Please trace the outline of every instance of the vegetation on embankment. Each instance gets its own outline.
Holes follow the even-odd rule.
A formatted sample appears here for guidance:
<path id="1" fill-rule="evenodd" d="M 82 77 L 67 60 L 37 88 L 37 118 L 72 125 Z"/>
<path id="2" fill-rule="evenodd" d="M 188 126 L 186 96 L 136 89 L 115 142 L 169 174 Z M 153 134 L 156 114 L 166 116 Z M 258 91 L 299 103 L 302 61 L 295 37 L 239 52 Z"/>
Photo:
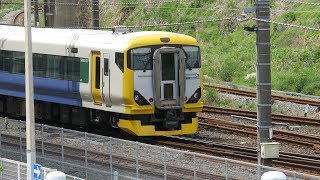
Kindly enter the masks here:
<path id="1" fill-rule="evenodd" d="M 242 28 L 246 26 L 251 26 L 256 23 L 252 20 L 241 22 L 233 19 L 221 21 L 193 24 L 188 24 L 162 27 L 158 26 L 141 28 L 144 30 L 162 30 L 183 33 L 196 37 L 200 43 L 202 48 L 202 61 L 205 77 L 216 82 L 224 81 L 247 86 L 255 86 L 255 76 L 246 76 L 255 72 L 256 56 L 255 33 L 247 33 Z M 283 25 L 271 24 L 272 79 L 273 89 L 296 92 L 315 95 L 320 95 L 320 31 L 316 31 L 284 26 Z M 240 18 L 240 15 L 244 8 L 252 7 L 250 1 L 220 0 L 193 0 L 192 3 L 168 3 L 139 5 L 107 6 L 102 9 L 105 18 L 103 22 L 103 26 L 123 25 L 137 25 L 190 22 L 200 20 L 212 20 L 221 18 L 232 17 Z M 292 3 L 281 1 L 272 1 L 271 18 L 274 21 L 317 28 L 320 29 L 320 5 L 313 5 Z M 254 13 L 250 13 L 248 17 L 254 17 Z M 138 2 L 132 1 L 124 0 L 120 2 Z M 317 0 L 310 0 L 307 2 L 317 2 Z"/>
<path id="2" fill-rule="evenodd" d="M 161 30 L 170 31 L 187 34 L 198 39 L 201 45 L 202 51 L 202 65 L 206 79 L 206 81 L 222 82 L 231 82 L 237 84 L 254 87 L 255 85 L 255 77 L 248 74 L 254 74 L 256 65 L 256 48 L 255 41 L 256 37 L 255 33 L 249 33 L 244 31 L 242 27 L 254 25 L 256 21 L 250 20 L 242 22 L 233 19 L 227 20 L 210 22 L 194 24 L 195 23 L 170 26 L 155 26 L 142 28 L 138 30 Z M 320 95 L 320 31 L 309 30 L 300 28 L 289 27 L 272 23 L 271 26 L 272 79 L 273 89 L 315 95 Z M 118 25 L 146 25 L 172 23 L 180 23 L 191 22 L 199 20 L 212 20 L 229 17 L 239 17 L 244 8 L 252 7 L 251 0 L 191 0 L 191 2 L 163 3 L 157 3 L 157 1 L 129 0 L 118 0 L 112 2 L 124 4 L 120 5 L 105 5 L 100 7 L 100 25 L 108 27 Z M 285 0 L 271 1 L 271 19 L 274 21 L 310 27 L 320 29 L 320 5 L 305 4 L 288 2 Z M 18 5 L 2 5 L 0 12 L 0 18 L 9 11 L 18 8 Z M 150 2 L 150 4 L 125 4 L 128 2 L 134 3 L 141 2 Z M 310 2 L 319 3 L 318 0 L 305 0 L 305 2 Z M 250 13 L 248 17 L 254 17 L 254 13 Z M 106 0 L 99 3 L 110 2 Z"/>

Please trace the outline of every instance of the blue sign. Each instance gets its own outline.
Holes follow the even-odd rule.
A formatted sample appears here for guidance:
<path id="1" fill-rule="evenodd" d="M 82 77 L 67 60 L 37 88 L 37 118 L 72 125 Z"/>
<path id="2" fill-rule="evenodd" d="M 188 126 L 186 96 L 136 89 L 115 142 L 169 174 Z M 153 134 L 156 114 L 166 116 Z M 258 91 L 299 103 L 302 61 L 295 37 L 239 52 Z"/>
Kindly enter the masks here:
<path id="1" fill-rule="evenodd" d="M 42 169 L 41 165 L 34 163 L 33 173 L 34 175 L 33 174 L 34 180 L 41 180 L 42 179 L 41 174 Z"/>

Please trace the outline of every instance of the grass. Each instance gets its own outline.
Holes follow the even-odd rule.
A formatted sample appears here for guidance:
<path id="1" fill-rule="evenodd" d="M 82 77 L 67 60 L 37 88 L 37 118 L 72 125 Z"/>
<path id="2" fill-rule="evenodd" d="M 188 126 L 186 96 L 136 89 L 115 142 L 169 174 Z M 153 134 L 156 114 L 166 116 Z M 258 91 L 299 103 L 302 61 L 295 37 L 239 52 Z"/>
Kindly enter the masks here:
<path id="1" fill-rule="evenodd" d="M 256 105 L 254 101 L 250 101 L 250 100 L 244 102 L 240 102 L 236 101 L 231 98 L 220 96 L 216 89 L 206 89 L 204 92 L 204 104 L 220 107 L 225 107 L 237 109 L 245 109 L 255 111 L 256 109 Z"/>

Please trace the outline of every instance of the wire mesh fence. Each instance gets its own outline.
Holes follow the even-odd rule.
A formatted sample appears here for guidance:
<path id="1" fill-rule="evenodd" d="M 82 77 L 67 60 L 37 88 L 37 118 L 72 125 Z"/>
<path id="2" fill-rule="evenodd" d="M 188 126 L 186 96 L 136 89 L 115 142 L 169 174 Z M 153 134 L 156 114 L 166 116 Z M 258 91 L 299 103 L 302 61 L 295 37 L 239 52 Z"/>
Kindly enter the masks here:
<path id="1" fill-rule="evenodd" d="M 113 179 L 116 172 L 118 178 L 125 179 L 258 179 L 263 172 L 274 170 L 280 171 L 285 173 L 289 179 L 297 180 L 304 179 L 318 179 L 320 177 L 267 167 L 261 167 L 254 164 L 189 152 L 124 140 L 60 128 L 50 126 L 41 124 L 37 124 L 35 133 L 37 162 L 44 167 L 48 167 L 62 171 L 71 176 L 92 180 Z M 26 162 L 25 137 L 25 122 L 1 118 L 0 123 L 0 156 L 14 160 Z M 19 169 L 17 163 L 11 168 L 7 164 L 4 169 L 10 169 L 13 171 L 5 171 L 7 177 L 12 176 L 16 177 L 24 171 L 25 166 Z"/>
<path id="2" fill-rule="evenodd" d="M 27 167 L 26 163 L 21 162 L 8 159 L 4 158 L 0 158 L 0 163 L 2 171 L 0 173 L 0 179 L 3 180 L 26 180 L 27 178 Z M 56 171 L 56 169 L 52 169 L 44 167 L 40 170 L 42 171 L 41 173 L 43 174 L 42 179 L 46 179 L 48 173 Z M 66 175 L 66 179 L 69 180 L 83 180 L 83 179 L 75 177 L 75 176 Z"/>

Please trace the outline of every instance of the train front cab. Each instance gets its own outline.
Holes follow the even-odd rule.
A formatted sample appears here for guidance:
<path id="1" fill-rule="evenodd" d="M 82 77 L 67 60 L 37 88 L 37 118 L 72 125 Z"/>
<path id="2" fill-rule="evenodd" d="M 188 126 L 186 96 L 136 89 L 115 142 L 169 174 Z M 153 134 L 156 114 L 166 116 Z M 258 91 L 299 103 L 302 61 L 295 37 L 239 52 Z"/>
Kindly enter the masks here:
<path id="1" fill-rule="evenodd" d="M 154 44 L 165 44 L 156 46 L 152 45 L 143 45 L 143 49 L 135 48 L 127 52 L 127 60 L 125 65 L 126 69 L 124 75 L 124 94 L 126 105 L 126 112 L 127 116 L 124 116 L 119 119 L 118 126 L 125 131 L 131 134 L 139 136 L 155 136 L 172 135 L 195 134 L 198 128 L 198 121 L 196 113 L 202 111 L 202 74 L 200 64 L 195 68 L 190 67 L 187 60 L 188 53 L 185 52 L 188 47 L 192 47 L 198 51 L 199 61 L 200 59 L 199 49 L 196 41 L 192 38 L 184 38 L 188 41 L 180 42 L 181 39 L 174 37 L 169 37 L 171 44 L 161 42 L 161 37 L 154 37 L 148 41 Z M 145 50 L 150 48 L 150 54 L 151 58 L 150 65 L 146 61 L 142 64 L 144 68 L 136 70 L 132 56 L 133 50 Z M 140 53 L 145 55 L 145 52 Z M 183 43 L 187 45 L 180 45 Z M 150 93 L 147 91 L 153 91 Z"/>

